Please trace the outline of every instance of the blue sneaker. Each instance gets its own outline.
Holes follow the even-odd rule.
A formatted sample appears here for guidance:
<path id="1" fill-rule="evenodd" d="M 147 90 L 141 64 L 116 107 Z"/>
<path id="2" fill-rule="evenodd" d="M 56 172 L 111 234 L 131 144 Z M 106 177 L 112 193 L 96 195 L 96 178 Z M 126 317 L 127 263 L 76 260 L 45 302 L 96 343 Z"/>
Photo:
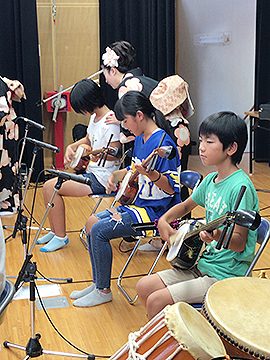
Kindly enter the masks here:
<path id="1" fill-rule="evenodd" d="M 56 236 L 54 236 L 44 247 L 40 248 L 40 251 L 43 252 L 52 252 L 60 249 L 68 245 L 69 241 L 68 237 L 67 236 L 63 238 Z"/>
<path id="2" fill-rule="evenodd" d="M 43 236 L 37 239 L 36 244 L 45 244 L 49 242 L 55 235 L 55 233 L 51 231 L 50 232 Z"/>

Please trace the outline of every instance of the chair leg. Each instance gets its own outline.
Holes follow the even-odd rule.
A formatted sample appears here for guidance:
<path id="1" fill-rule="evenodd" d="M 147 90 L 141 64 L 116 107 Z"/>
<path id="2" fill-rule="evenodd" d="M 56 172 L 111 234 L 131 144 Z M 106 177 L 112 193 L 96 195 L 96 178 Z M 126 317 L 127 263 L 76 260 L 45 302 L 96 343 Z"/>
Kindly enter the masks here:
<path id="1" fill-rule="evenodd" d="M 118 277 L 117 284 L 117 285 L 119 289 L 130 304 L 132 305 L 136 302 L 138 298 L 138 297 L 137 293 L 132 299 L 131 297 L 124 288 L 121 283 L 122 279 L 127 268 L 132 259 L 136 252 L 138 247 L 140 244 L 141 240 L 140 239 L 136 242 L 135 246 L 130 255 L 121 272 Z M 151 275 L 159 260 L 164 253 L 167 247 L 167 242 L 165 242 L 159 252 L 156 258 L 148 272 L 147 275 Z"/>
<path id="2" fill-rule="evenodd" d="M 138 295 L 136 293 L 135 297 L 131 298 L 131 297 L 124 288 L 121 283 L 122 280 L 126 270 L 128 266 L 136 252 L 141 242 L 141 239 L 138 239 L 136 243 L 123 268 L 118 277 L 117 281 L 117 285 L 119 289 L 124 296 L 131 305 L 133 305 L 136 301 L 138 299 Z"/>
<path id="3" fill-rule="evenodd" d="M 159 252 L 149 271 L 147 275 L 151 275 L 159 260 L 164 253 L 168 245 L 167 242 L 165 242 Z"/>
<path id="4" fill-rule="evenodd" d="M 88 243 L 86 239 L 86 233 L 85 226 L 82 230 L 81 228 L 80 234 L 79 236 L 80 240 L 87 251 L 89 250 L 88 245 Z M 91 215 L 95 214 L 102 201 L 104 197 L 101 196 L 101 197 L 93 195 L 92 194 L 93 199 L 95 197 L 99 198 L 98 199 L 90 215 Z"/>
<path id="5" fill-rule="evenodd" d="M 91 215 L 95 214 L 95 213 L 97 210 L 103 199 L 101 196 L 99 199 L 98 197 L 98 200 L 95 205 L 91 213 Z"/>
<path id="6" fill-rule="evenodd" d="M 86 232 L 85 227 L 83 227 L 80 232 L 79 236 L 80 240 L 87 251 L 89 250 L 88 245 L 88 243 L 86 239 Z"/>

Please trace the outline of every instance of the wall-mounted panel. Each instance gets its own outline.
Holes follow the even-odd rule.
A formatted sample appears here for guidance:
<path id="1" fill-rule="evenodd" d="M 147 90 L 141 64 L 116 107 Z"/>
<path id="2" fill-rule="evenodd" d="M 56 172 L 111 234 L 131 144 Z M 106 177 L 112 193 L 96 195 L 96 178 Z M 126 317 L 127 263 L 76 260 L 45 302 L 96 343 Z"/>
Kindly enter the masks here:
<path id="1" fill-rule="evenodd" d="M 99 4 L 98 0 L 82 0 L 74 2 L 65 0 L 48 1 L 42 0 L 37 0 L 41 68 L 41 74 L 42 90 L 43 94 L 48 91 L 57 90 L 60 84 L 66 88 L 83 78 L 87 77 L 96 72 L 99 68 Z M 72 137 L 71 132 L 74 125 L 79 122 L 87 124 L 89 119 L 83 116 L 75 114 L 73 111 L 66 116 L 64 139 L 65 139 L 65 146 L 72 142 Z M 51 114 L 43 110 L 44 124 L 48 127 L 43 140 L 49 142 L 55 142 L 53 135 L 53 125 L 51 121 Z M 52 164 L 52 155 L 46 153 L 46 165 Z"/>

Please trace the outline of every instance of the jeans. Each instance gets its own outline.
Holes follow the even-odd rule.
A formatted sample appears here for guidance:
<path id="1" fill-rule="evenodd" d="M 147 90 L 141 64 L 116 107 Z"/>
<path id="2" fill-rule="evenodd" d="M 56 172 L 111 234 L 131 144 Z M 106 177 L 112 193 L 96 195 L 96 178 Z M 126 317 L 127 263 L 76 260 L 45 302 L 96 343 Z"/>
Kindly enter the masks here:
<path id="1" fill-rule="evenodd" d="M 96 177 L 93 173 L 89 172 L 90 173 L 85 173 L 84 172 L 83 177 L 90 179 L 88 180 L 91 180 L 91 185 L 89 185 L 91 189 L 93 194 L 105 194 L 106 192 L 106 191 L 105 187 L 101 184 L 99 182 Z"/>
<path id="2" fill-rule="evenodd" d="M 92 266 L 93 281 L 98 289 L 103 289 L 110 288 L 110 284 L 112 263 L 112 250 L 110 240 L 121 237 L 137 236 L 142 235 L 142 231 L 135 231 L 131 226 L 134 222 L 130 214 L 117 208 L 118 213 L 117 216 L 111 214 L 108 210 L 95 214 L 100 220 L 94 224 L 90 232 L 87 236 L 88 241 L 90 258 Z"/>

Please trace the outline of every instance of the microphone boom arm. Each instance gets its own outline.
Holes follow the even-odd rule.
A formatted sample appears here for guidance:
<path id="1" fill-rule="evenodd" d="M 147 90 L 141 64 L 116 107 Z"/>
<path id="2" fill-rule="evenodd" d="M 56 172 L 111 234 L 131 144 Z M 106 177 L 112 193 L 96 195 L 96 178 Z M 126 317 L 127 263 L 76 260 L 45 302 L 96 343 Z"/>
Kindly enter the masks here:
<path id="1" fill-rule="evenodd" d="M 60 91 L 49 97 L 45 99 L 43 99 L 41 100 L 39 105 L 44 104 L 58 96 L 63 94 L 64 92 L 68 91 L 74 87 L 75 86 L 75 82 L 74 84 Z M 91 79 L 99 75 L 104 71 L 102 70 L 100 70 L 96 72 L 88 77 L 87 78 L 87 79 Z"/>

